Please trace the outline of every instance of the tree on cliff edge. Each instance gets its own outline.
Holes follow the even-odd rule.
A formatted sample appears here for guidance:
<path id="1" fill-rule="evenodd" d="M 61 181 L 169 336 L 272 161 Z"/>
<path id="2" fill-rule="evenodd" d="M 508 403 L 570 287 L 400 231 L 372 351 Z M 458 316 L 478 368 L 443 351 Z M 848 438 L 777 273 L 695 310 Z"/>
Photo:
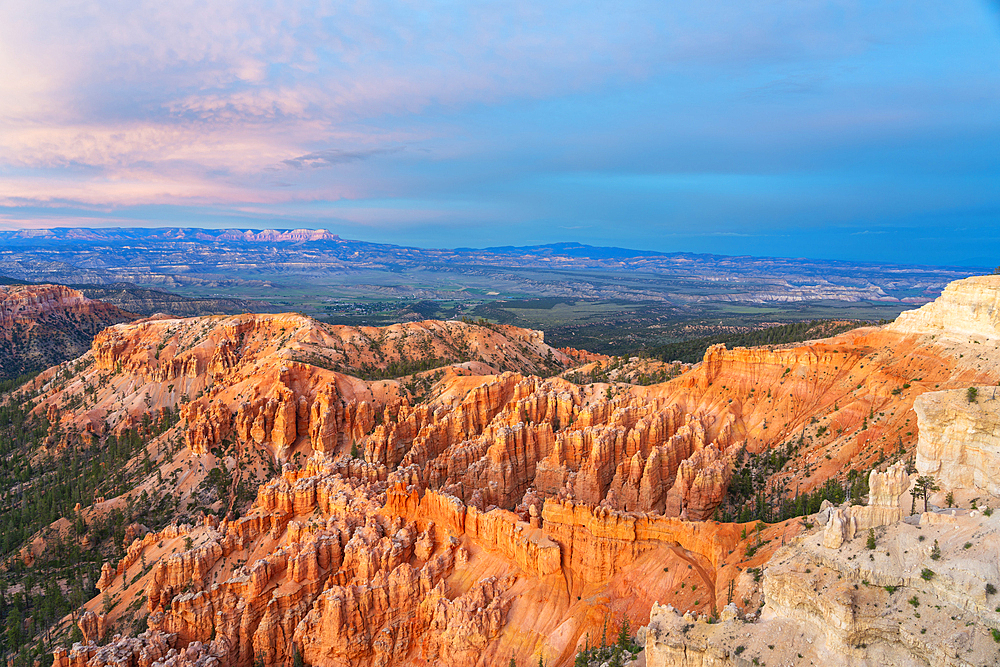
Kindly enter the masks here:
<path id="1" fill-rule="evenodd" d="M 915 482 L 914 491 L 915 496 L 923 497 L 924 507 L 923 511 L 926 512 L 927 508 L 928 497 L 930 493 L 936 491 L 940 488 L 937 484 L 933 476 L 927 475 L 920 475 Z"/>

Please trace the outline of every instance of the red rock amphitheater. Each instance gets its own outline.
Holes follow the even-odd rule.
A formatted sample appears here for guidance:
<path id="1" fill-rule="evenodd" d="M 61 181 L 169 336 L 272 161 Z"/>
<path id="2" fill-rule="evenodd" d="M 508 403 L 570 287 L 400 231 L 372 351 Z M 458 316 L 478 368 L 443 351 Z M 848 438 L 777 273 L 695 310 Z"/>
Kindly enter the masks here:
<path id="1" fill-rule="evenodd" d="M 884 460 L 911 454 L 918 438 L 912 402 L 923 392 L 998 382 L 993 348 L 951 338 L 909 319 L 784 349 L 709 349 L 701 365 L 660 385 L 572 384 L 558 374 L 597 357 L 548 347 L 541 333 L 509 327 L 431 321 L 376 328 L 335 327 L 290 314 L 189 319 L 152 319 L 109 327 L 96 338 L 74 374 L 55 367 L 33 381 L 43 398 L 37 408 L 54 423 L 50 447 L 84 446 L 166 408 L 181 419 L 147 444 L 155 470 L 124 498 L 106 500 L 81 510 L 90 517 L 139 495 L 175 497 L 179 514 L 199 497 L 210 471 L 224 467 L 233 487 L 252 483 L 257 493 L 248 505 L 219 497 L 198 520 L 132 536 L 123 559 L 105 564 L 97 596 L 80 622 L 88 641 L 107 634 L 138 599 L 149 630 L 56 650 L 56 667 L 138 666 L 195 664 L 228 667 L 291 665 L 297 653 L 306 665 L 508 665 L 571 665 L 579 648 L 599 641 L 603 628 L 647 625 L 654 602 L 713 617 L 732 601 L 743 613 L 758 609 L 763 593 L 757 572 L 779 548 L 807 529 L 800 519 L 770 524 L 721 523 L 717 511 L 744 457 L 800 442 L 797 459 L 767 480 L 770 487 L 808 491 L 853 469 L 866 473 Z M 363 380 L 357 375 L 407 360 L 433 358 L 454 363 L 385 380 Z M 66 410 L 68 398 L 86 396 L 82 406 Z"/>

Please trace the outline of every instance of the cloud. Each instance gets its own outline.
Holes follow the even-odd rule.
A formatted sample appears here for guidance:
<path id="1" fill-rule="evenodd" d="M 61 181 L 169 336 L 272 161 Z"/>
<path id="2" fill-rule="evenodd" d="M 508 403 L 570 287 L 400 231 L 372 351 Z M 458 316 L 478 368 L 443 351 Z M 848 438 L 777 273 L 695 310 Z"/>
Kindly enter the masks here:
<path id="1" fill-rule="evenodd" d="M 919 209 L 949 214 L 962 200 L 985 206 L 996 204 L 994 146 L 1000 133 L 1000 79 L 993 4 L 923 0 L 776 0 L 767 3 L 628 0 L 624 3 L 518 0 L 500 3 L 308 0 L 172 0 L 48 0 L 6 0 L 0 4 L 0 203 L 10 220 L 27 220 L 34 211 L 111 211 L 143 218 L 145 208 L 174 207 L 179 222 L 208 206 L 220 216 L 294 216 L 315 222 L 337 208 L 374 227 L 439 221 L 450 230 L 488 226 L 493 234 L 515 233 L 513 223 L 542 224 L 580 238 L 604 228 L 650 236 L 694 229 L 710 234 L 792 221 L 802 226 L 913 215 Z M 941 175 L 962 169 L 962 182 Z"/>
<path id="2" fill-rule="evenodd" d="M 403 147 L 393 147 L 389 148 L 376 148 L 364 150 L 358 150 L 328 149 L 311 153 L 294 158 L 283 160 L 282 163 L 295 169 L 326 167 L 365 160 L 375 156 L 395 153 L 401 151 Z"/>

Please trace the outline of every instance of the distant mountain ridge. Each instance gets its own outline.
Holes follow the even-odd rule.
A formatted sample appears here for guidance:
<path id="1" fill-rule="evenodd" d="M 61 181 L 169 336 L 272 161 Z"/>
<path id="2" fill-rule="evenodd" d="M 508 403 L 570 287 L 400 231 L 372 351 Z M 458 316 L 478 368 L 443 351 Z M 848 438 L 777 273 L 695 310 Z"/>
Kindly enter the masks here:
<path id="1" fill-rule="evenodd" d="M 955 267 L 943 265 L 893 264 L 844 260 L 820 260 L 803 257 L 796 258 L 744 255 L 725 255 L 679 251 L 644 250 L 611 246 L 596 246 L 575 242 L 562 242 L 523 246 L 510 245 L 485 247 L 425 248 L 346 239 L 325 229 L 215 229 L 166 227 L 162 228 L 63 228 L 14 230 L 0 231 L 0 241 L 18 246 L 37 246 L 52 243 L 135 241 L 207 243 L 214 242 L 280 243 L 311 243 L 332 242 L 337 245 L 369 249 L 396 250 L 406 255 L 425 253 L 437 256 L 540 256 L 595 260 L 641 258 L 666 258 L 682 260 L 732 262 L 737 260 L 745 262 L 814 263 L 835 266 L 852 266 L 859 265 L 902 268 L 915 267 L 946 270 L 969 275 L 991 270 L 986 267 Z"/>
<path id="2" fill-rule="evenodd" d="M 335 299 L 423 299 L 464 302 L 489 299 L 553 297 L 572 300 L 654 303 L 681 310 L 716 303 L 878 302 L 919 304 L 934 299 L 948 282 L 987 271 L 958 267 L 877 264 L 798 258 L 731 256 L 591 246 L 574 242 L 518 247 L 428 249 L 345 239 L 327 230 L 259 230 L 171 228 L 57 229 L 0 232 L 0 274 L 30 281 L 98 285 L 133 283 L 140 286 L 240 298 L 272 299 L 277 308 L 296 310 L 306 302 L 317 313 Z"/>
<path id="3" fill-rule="evenodd" d="M 50 241 L 55 242 L 143 240 L 174 241 L 216 241 L 274 242 L 333 241 L 340 240 L 339 236 L 322 229 L 315 230 L 311 229 L 277 230 L 271 229 L 259 230 L 180 228 L 51 228 L 53 229 L 0 231 L 0 240 L 11 242 L 23 241 L 29 244 L 40 241 Z"/>

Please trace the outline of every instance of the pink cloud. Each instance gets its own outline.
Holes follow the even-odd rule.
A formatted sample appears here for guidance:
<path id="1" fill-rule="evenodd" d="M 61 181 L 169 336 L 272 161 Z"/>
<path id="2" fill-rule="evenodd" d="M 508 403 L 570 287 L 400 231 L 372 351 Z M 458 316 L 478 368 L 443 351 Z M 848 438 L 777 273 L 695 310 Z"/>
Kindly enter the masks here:
<path id="1" fill-rule="evenodd" d="M 464 110 L 552 99 L 677 73 L 707 71 L 721 62 L 736 63 L 737 72 L 755 59 L 826 58 L 870 48 L 861 37 L 837 41 L 816 26 L 828 19 L 829 3 L 781 1 L 762 8 L 738 1 L 713 5 L 676 1 L 589 6 L 578 2 L 455 3 L 428 9 L 423 3 L 391 2 L 184 0 L 102 0 L 98 2 L 8 0 L 0 6 L 0 205 L 14 208 L 28 201 L 54 206 L 66 201 L 108 207 L 148 204 L 264 204 L 383 196 L 395 186 L 391 176 L 350 161 L 329 161 L 330 173 L 294 173 L 295 159 L 325 151 L 376 156 L 385 163 L 417 154 L 397 149 L 434 144 L 437 156 L 468 156 L 486 144 L 452 118 Z M 879 16 L 905 22 L 906 12 L 893 2 L 870 9 L 848 2 L 840 21 L 875 26 Z"/>

